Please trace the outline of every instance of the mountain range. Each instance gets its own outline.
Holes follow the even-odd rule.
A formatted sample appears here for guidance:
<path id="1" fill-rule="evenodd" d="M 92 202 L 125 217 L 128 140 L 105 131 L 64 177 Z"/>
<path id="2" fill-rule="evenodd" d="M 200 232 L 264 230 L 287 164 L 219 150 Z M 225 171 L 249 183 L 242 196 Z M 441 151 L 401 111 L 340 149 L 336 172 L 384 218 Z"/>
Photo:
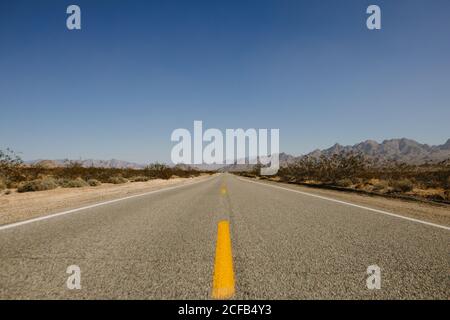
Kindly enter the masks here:
<path id="1" fill-rule="evenodd" d="M 420 164 L 429 162 L 434 163 L 443 161 L 450 158 L 450 138 L 443 145 L 430 146 L 426 144 L 421 144 L 414 140 L 403 138 L 397 139 L 384 140 L 383 142 L 379 143 L 373 140 L 367 140 L 351 146 L 343 146 L 337 143 L 328 149 L 322 150 L 315 150 L 307 155 L 317 157 L 322 155 L 329 156 L 335 154 L 350 152 L 361 153 L 371 159 L 382 162 L 387 161 L 395 161 L 413 164 Z"/>
<path id="2" fill-rule="evenodd" d="M 137 169 L 141 169 L 145 167 L 145 165 L 121 160 L 114 159 L 106 160 L 86 159 L 84 160 L 72 160 L 70 161 L 80 163 L 84 167 L 89 167 L 112 168 L 124 168 Z M 39 159 L 37 160 L 27 161 L 24 163 L 31 165 L 39 165 L 48 168 L 62 167 L 65 166 L 68 160 L 67 159 L 63 160 L 61 159 L 53 160 L 49 160 Z"/>
<path id="3" fill-rule="evenodd" d="M 423 144 L 411 139 L 402 138 L 385 140 L 380 143 L 373 140 L 368 140 L 352 145 L 348 145 L 344 146 L 337 143 L 329 148 L 321 150 L 317 149 L 305 155 L 295 156 L 284 153 L 279 153 L 280 166 L 285 166 L 305 156 L 313 157 L 328 156 L 335 154 L 352 152 L 364 154 L 367 158 L 375 161 L 381 163 L 388 161 L 394 161 L 412 164 L 435 163 L 450 160 L 450 138 L 443 145 L 433 145 Z M 142 169 L 146 165 L 137 163 L 114 159 L 106 160 L 87 159 L 85 160 L 75 160 L 85 167 L 120 168 Z M 201 170 L 239 171 L 250 170 L 254 167 L 248 164 L 220 165 L 221 164 L 205 165 L 192 166 Z M 57 167 L 64 166 L 67 160 L 40 160 L 27 161 L 26 164 L 39 164 L 45 167 Z"/>

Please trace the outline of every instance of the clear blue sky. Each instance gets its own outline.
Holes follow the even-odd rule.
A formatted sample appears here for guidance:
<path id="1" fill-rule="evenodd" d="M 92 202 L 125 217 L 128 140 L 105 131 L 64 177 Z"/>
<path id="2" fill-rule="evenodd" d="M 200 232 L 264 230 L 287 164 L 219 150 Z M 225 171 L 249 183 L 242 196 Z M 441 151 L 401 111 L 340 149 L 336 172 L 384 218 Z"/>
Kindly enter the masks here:
<path id="1" fill-rule="evenodd" d="M 22 153 L 24 159 L 96 158 L 101 159 L 116 158 L 135 162 L 170 161 L 170 133 L 177 128 L 192 128 L 193 120 L 203 120 L 206 127 L 224 128 L 280 128 L 281 150 L 293 154 L 301 154 L 338 143 L 351 144 L 368 139 L 380 140 L 405 136 L 429 144 L 443 144 L 450 135 L 450 0 L 367 1 L 363 0 L 327 1 L 273 0 L 145 1 L 83 0 L 26 1 L 6 0 L 0 2 L 0 148 L 10 147 Z M 77 3 L 82 9 L 82 31 L 66 30 L 66 6 Z M 382 31 L 369 31 L 366 27 L 366 9 L 369 4 L 378 4 L 382 10 Z"/>

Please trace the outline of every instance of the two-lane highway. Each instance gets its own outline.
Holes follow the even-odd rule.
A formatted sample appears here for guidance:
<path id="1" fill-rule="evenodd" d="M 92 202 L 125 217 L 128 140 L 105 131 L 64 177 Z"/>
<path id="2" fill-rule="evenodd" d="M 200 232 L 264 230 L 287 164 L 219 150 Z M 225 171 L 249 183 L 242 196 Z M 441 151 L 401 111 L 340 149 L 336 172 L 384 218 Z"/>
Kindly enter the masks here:
<path id="1" fill-rule="evenodd" d="M 203 182 L 115 202 L 10 228 L 0 229 L 0 298 L 7 299 L 33 298 L 73 298 L 194 299 L 207 299 L 212 297 L 216 254 L 217 226 L 220 221 L 228 221 L 231 241 L 234 282 L 234 298 L 240 299 L 383 298 L 436 298 L 447 299 L 450 295 L 449 279 L 450 261 L 449 256 L 450 230 L 424 224 L 273 187 L 259 184 L 227 174 L 221 174 Z M 381 290 L 369 290 L 366 285 L 367 269 L 371 264 L 381 267 Z M 66 285 L 68 265 L 78 265 L 81 270 L 81 290 L 69 290 Z"/>

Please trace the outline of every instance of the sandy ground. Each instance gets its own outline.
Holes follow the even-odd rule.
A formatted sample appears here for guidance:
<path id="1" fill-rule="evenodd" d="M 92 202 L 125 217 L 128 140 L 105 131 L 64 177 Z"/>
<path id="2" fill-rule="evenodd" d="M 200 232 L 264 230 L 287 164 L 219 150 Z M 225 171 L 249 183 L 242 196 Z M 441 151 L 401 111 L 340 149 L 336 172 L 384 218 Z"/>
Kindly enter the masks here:
<path id="1" fill-rule="evenodd" d="M 136 182 L 117 185 L 111 184 L 105 184 L 95 187 L 71 188 L 61 188 L 45 191 L 21 193 L 14 192 L 8 195 L 0 194 L 0 225 L 2 225 L 25 220 L 65 210 L 73 209 L 100 202 L 151 191 L 171 186 L 184 184 L 209 177 L 210 175 L 193 178 L 175 178 L 167 180 L 157 179 L 144 182 Z"/>
<path id="2" fill-rule="evenodd" d="M 259 180 L 262 182 L 295 189 L 300 191 L 318 195 L 369 207 L 422 220 L 447 226 L 450 226 L 450 205 L 444 204 L 436 204 L 410 200 L 394 199 L 381 196 L 373 196 L 341 191 L 322 189 L 297 185 L 265 180 Z"/>

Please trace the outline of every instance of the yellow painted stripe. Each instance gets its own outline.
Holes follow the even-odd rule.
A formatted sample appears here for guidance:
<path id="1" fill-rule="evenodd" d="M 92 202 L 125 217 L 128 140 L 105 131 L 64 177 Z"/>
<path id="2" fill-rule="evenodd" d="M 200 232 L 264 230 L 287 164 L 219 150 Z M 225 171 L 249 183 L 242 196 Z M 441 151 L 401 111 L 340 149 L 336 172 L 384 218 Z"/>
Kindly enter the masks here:
<path id="1" fill-rule="evenodd" d="M 225 220 L 218 223 L 218 230 L 216 248 L 215 264 L 214 268 L 213 287 L 212 297 L 215 299 L 227 299 L 232 297 L 235 293 L 235 289 L 233 265 L 229 222 Z"/>

